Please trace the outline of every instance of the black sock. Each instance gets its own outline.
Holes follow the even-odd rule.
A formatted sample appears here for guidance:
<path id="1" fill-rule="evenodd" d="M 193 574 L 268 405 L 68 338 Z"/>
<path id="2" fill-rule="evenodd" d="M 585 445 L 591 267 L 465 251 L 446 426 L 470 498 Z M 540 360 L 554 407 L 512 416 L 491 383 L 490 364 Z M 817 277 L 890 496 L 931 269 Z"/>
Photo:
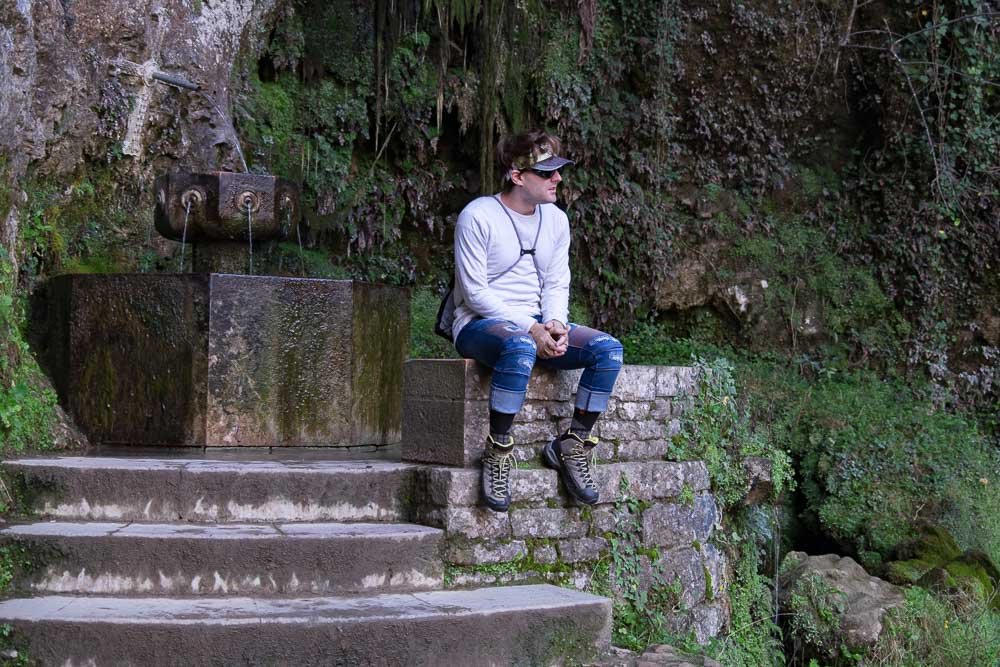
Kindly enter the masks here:
<path id="1" fill-rule="evenodd" d="M 601 413 L 599 412 L 590 412 L 577 408 L 574 411 L 569 430 L 583 439 L 589 436 Z"/>
<path id="2" fill-rule="evenodd" d="M 489 416 L 490 422 L 490 434 L 494 441 L 500 444 L 506 444 L 509 431 L 516 415 L 498 412 L 494 410 L 490 410 Z"/>

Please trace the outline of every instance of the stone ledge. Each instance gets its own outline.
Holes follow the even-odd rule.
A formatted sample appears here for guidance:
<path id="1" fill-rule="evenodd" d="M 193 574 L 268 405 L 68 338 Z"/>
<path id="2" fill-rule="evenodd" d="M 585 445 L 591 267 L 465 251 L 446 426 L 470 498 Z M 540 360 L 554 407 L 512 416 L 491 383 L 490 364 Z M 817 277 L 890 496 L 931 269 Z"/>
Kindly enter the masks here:
<path id="1" fill-rule="evenodd" d="M 419 360 L 408 360 L 404 366 L 402 453 L 404 460 L 462 467 L 475 467 L 481 454 L 488 425 L 489 369 L 471 360 Z M 604 441 L 598 455 L 605 460 L 655 460 L 664 457 L 667 440 L 679 431 L 681 415 L 689 402 L 685 397 L 692 391 L 697 377 L 695 368 L 627 365 L 622 368 L 606 413 L 598 423 L 595 434 Z M 581 371 L 558 371 L 536 368 L 529 383 L 526 401 L 514 424 L 511 434 L 518 446 L 520 460 L 530 460 L 545 443 L 567 428 L 573 409 L 572 400 Z"/>
<path id="2" fill-rule="evenodd" d="M 710 486 L 708 471 L 703 462 L 648 461 L 601 464 L 594 469 L 594 476 L 600 491 L 599 507 L 621 500 L 621 480 L 623 476 L 628 479 L 628 496 L 644 501 L 675 498 L 687 488 L 694 493 L 706 492 Z M 447 467 L 428 467 L 419 473 L 426 476 L 422 485 L 427 491 L 427 503 L 432 508 L 479 507 L 479 470 Z M 530 503 L 538 504 L 554 500 L 570 505 L 575 504 L 561 488 L 556 471 L 540 468 L 519 468 L 512 472 L 512 497 L 515 504 Z"/>

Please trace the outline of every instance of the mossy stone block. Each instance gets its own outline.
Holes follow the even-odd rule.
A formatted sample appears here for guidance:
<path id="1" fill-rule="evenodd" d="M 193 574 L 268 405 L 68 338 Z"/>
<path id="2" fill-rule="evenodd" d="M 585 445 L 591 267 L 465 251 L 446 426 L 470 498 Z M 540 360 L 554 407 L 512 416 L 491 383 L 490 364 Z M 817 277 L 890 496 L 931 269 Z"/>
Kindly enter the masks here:
<path id="1" fill-rule="evenodd" d="M 48 331 L 50 364 L 60 396 L 93 443 L 164 446 L 349 446 L 399 442 L 403 367 L 409 336 L 408 293 L 407 289 L 349 281 L 218 274 L 128 275 L 65 275 L 52 280 Z"/>

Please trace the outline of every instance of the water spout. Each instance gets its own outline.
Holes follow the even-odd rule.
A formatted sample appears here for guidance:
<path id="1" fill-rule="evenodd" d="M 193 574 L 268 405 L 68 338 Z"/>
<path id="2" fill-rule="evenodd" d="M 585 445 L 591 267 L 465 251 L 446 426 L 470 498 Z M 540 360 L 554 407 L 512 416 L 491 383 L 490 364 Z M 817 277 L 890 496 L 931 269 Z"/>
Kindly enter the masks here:
<path id="1" fill-rule="evenodd" d="M 256 275 L 259 262 L 252 244 L 264 241 L 288 238 L 292 226 L 299 220 L 299 190 L 295 183 L 273 176 L 232 172 L 194 173 L 176 172 L 158 177 L 155 182 L 156 198 L 155 227 L 165 237 L 183 244 L 192 243 L 194 270 L 225 273 L 248 273 Z M 180 270 L 191 270 L 187 263 L 187 249 L 183 248 Z M 274 246 L 264 247 L 264 255 L 269 255 Z M 248 250 L 242 246 L 248 243 L 252 246 Z"/>

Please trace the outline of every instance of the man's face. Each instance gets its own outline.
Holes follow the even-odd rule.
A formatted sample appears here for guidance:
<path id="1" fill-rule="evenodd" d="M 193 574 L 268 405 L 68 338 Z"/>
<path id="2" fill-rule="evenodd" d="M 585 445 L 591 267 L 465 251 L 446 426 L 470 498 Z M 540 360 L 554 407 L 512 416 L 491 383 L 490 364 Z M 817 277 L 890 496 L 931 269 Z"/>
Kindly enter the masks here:
<path id="1" fill-rule="evenodd" d="M 535 172 L 530 169 L 525 169 L 515 173 L 521 178 L 513 180 L 515 184 L 523 187 L 526 198 L 534 204 L 553 203 L 557 200 L 557 188 L 562 179 L 561 175 L 558 170 L 549 172 Z"/>

